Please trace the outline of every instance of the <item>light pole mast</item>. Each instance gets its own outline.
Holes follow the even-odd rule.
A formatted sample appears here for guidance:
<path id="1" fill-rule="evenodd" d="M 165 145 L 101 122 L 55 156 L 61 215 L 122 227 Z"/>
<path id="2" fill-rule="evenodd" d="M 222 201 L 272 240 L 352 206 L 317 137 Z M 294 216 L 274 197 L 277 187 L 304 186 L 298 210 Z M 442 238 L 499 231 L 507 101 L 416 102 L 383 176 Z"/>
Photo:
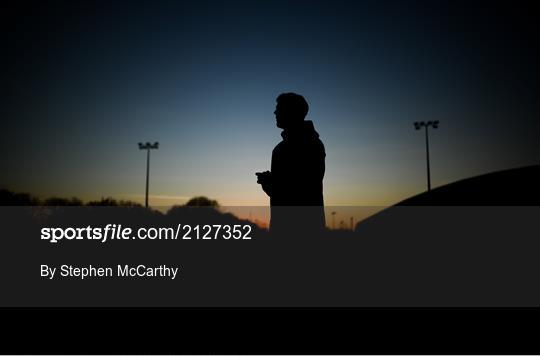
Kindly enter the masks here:
<path id="1" fill-rule="evenodd" d="M 145 207 L 148 207 L 149 187 L 149 178 L 150 156 L 150 150 L 153 149 L 158 149 L 159 145 L 158 141 L 153 144 L 149 142 L 143 143 L 139 142 L 138 145 L 139 145 L 139 149 L 143 150 L 147 150 L 147 155 L 146 184 L 145 205 Z"/>
<path id="2" fill-rule="evenodd" d="M 437 129 L 439 124 L 439 120 L 434 120 L 436 121 L 430 121 L 426 122 L 422 121 L 418 122 L 414 122 L 414 126 L 416 130 L 420 130 L 423 126 L 425 129 L 426 153 L 427 171 L 427 183 L 428 191 L 432 190 L 431 189 L 430 165 L 429 144 L 428 132 L 428 128 L 431 126 L 433 129 Z"/>

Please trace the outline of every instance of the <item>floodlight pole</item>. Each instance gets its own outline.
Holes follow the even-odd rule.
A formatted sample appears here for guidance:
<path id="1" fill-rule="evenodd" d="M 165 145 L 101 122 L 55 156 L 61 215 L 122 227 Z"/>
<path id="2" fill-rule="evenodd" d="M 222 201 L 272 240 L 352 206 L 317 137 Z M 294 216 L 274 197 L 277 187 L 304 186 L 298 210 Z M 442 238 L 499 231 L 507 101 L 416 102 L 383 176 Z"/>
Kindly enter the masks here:
<path id="1" fill-rule="evenodd" d="M 159 145 L 158 141 L 153 144 L 146 142 L 145 144 L 141 143 L 139 143 L 139 149 L 144 150 L 142 149 L 147 150 L 147 155 L 146 184 L 145 203 L 145 207 L 148 207 L 149 187 L 149 176 L 150 156 L 150 150 L 153 149 L 158 149 Z"/>
<path id="2" fill-rule="evenodd" d="M 425 132 L 426 150 L 427 172 L 427 179 L 428 191 L 432 190 L 431 189 L 430 167 L 429 145 L 429 142 L 428 127 L 426 124 L 425 128 Z"/>
<path id="3" fill-rule="evenodd" d="M 435 121 L 430 121 L 426 122 L 422 121 L 418 122 L 414 122 L 415 129 L 420 130 L 423 126 L 425 129 L 426 153 L 427 175 L 427 186 L 429 192 L 431 189 L 430 165 L 429 144 L 429 139 L 428 130 L 430 126 L 434 129 L 438 129 L 439 121 L 437 120 Z"/>
<path id="4" fill-rule="evenodd" d="M 148 207 L 149 186 L 149 174 L 150 156 L 150 149 L 147 149 L 147 160 L 146 181 L 145 200 L 145 207 Z"/>

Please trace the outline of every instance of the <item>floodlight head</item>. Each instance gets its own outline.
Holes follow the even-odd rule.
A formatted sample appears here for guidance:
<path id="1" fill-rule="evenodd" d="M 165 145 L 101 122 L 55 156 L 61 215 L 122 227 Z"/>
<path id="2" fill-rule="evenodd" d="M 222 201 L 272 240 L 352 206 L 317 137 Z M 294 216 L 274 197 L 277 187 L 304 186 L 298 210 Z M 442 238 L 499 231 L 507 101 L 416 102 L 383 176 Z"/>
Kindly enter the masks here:
<path id="1" fill-rule="evenodd" d="M 144 147 L 143 143 L 140 142 L 138 143 L 139 149 L 144 149 Z"/>
<path id="2" fill-rule="evenodd" d="M 416 130 L 419 130 L 421 127 L 420 122 L 414 122 L 414 126 Z"/>
<path id="3" fill-rule="evenodd" d="M 439 120 L 435 120 L 437 121 L 434 121 L 432 126 L 433 126 L 434 129 L 437 129 L 439 124 Z"/>
<path id="4" fill-rule="evenodd" d="M 157 142 L 155 142 L 153 147 L 156 149 L 160 148 L 159 147 L 159 143 Z"/>

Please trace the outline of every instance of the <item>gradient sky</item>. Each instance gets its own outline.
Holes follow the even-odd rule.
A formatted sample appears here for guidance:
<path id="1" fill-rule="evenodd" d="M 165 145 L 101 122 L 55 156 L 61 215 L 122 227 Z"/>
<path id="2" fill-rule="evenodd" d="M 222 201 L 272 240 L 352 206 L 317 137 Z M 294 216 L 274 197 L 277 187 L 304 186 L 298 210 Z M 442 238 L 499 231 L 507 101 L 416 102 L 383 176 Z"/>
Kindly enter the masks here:
<path id="1" fill-rule="evenodd" d="M 160 147 L 151 157 L 151 205 L 179 204 L 196 195 L 205 195 L 225 205 L 268 205 L 268 199 L 256 182 L 255 172 L 269 169 L 272 149 L 281 139 L 273 114 L 277 94 L 292 91 L 304 95 L 310 104 L 308 119 L 312 119 L 326 147 L 325 205 L 387 205 L 426 190 L 424 135 L 412 127 L 415 120 L 441 120 L 440 128 L 431 134 L 432 186 L 492 171 L 540 163 L 538 139 L 538 14 L 523 3 L 510 8 L 493 2 L 434 1 L 430 2 L 352 1 L 171 2 L 51 2 L 4 9 L 4 83 L 2 112 L 3 128 L 0 187 L 37 194 L 96 199 L 107 196 L 144 201 L 145 153 L 137 148 L 138 141 L 160 141 Z"/>

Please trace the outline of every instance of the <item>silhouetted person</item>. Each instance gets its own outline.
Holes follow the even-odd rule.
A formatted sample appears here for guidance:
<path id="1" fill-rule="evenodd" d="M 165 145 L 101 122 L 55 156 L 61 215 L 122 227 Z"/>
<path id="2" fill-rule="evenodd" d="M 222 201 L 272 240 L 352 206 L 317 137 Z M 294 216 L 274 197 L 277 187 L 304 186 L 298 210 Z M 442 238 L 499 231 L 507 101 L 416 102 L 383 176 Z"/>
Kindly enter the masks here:
<path id="1" fill-rule="evenodd" d="M 307 102 L 302 96 L 294 93 L 283 93 L 277 97 L 275 114 L 277 127 L 283 129 L 282 135 L 283 139 L 273 150 L 272 154 L 271 171 L 256 173 L 259 183 L 270 198 L 271 211 L 270 232 L 289 232 L 293 229 L 307 232 L 324 230 L 325 224 L 323 193 L 323 179 L 325 171 L 325 149 L 311 121 L 305 119 L 309 109 Z M 298 209 L 286 208 L 280 207 L 303 207 Z"/>

